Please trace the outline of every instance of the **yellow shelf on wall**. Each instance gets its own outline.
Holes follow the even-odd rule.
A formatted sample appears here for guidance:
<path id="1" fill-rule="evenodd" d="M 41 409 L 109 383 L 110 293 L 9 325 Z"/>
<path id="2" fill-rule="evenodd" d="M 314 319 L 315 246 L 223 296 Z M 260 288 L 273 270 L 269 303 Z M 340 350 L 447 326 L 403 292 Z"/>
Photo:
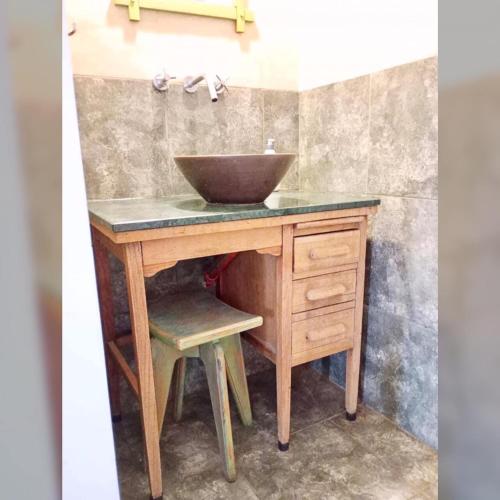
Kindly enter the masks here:
<path id="1" fill-rule="evenodd" d="M 171 12 L 218 18 L 227 19 L 236 21 L 236 32 L 241 33 L 245 32 L 245 22 L 254 22 L 254 15 L 246 6 L 245 0 L 233 0 L 233 6 L 216 4 L 209 4 L 201 3 L 189 0 L 114 0 L 114 5 L 128 6 L 129 18 L 132 21 L 140 21 L 140 9 L 148 9 Z"/>

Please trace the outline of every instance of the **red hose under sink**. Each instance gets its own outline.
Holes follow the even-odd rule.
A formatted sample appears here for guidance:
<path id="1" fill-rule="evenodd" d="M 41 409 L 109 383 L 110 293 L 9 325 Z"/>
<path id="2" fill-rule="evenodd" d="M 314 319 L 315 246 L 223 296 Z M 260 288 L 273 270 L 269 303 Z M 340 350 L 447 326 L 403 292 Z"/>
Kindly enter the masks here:
<path id="1" fill-rule="evenodd" d="M 219 279 L 221 274 L 231 263 L 237 256 L 240 252 L 230 253 L 225 255 L 218 263 L 215 268 L 208 272 L 204 273 L 204 281 L 207 288 L 211 287 L 215 285 Z"/>

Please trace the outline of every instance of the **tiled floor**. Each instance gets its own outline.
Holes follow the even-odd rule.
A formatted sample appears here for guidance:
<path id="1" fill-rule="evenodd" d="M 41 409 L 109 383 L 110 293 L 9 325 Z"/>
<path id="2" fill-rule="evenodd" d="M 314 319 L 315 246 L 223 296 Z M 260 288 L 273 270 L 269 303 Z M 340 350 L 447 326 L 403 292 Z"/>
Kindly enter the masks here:
<path id="1" fill-rule="evenodd" d="M 274 369 L 248 377 L 255 424 L 244 428 L 234 412 L 232 422 L 238 473 L 237 482 L 230 484 L 223 478 L 208 389 L 186 397 L 183 421 L 174 424 L 170 416 L 163 429 L 161 440 L 164 499 L 236 499 L 426 499 L 437 498 L 437 456 L 435 451 L 406 434 L 381 415 L 361 405 L 356 422 L 347 422 L 344 417 L 342 390 L 312 368 L 305 366 L 294 369 L 292 385 L 292 434 L 289 451 L 284 453 L 277 450 Z M 143 448 L 137 406 L 123 393 L 125 410 L 121 424 L 115 425 L 115 438 L 122 499 L 145 499 L 149 497 L 148 482 L 144 467 Z"/>

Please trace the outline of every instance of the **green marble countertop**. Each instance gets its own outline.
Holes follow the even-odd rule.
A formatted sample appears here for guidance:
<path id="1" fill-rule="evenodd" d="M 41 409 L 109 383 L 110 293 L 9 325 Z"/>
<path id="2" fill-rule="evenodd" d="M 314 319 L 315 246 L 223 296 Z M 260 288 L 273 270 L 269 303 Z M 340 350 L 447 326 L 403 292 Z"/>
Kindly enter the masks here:
<path id="1" fill-rule="evenodd" d="M 109 228 L 114 232 L 119 232 L 209 223 L 299 214 L 373 206 L 380 204 L 380 200 L 370 196 L 327 193 L 282 192 L 273 192 L 264 203 L 256 205 L 209 205 L 202 198 L 195 194 L 153 199 L 122 199 L 90 201 L 88 205 L 90 217 L 97 222 Z"/>

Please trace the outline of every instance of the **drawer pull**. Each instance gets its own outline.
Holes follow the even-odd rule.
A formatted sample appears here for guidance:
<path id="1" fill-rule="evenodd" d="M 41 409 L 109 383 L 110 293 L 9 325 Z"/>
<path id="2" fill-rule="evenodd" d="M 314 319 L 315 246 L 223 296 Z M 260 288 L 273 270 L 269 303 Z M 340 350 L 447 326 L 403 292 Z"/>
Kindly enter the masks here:
<path id="1" fill-rule="evenodd" d="M 340 335 L 346 333 L 346 325 L 343 323 L 338 323 L 334 325 L 323 329 L 311 331 L 307 332 L 306 337 L 309 341 L 317 341 Z"/>
<path id="2" fill-rule="evenodd" d="M 307 301 L 314 301 L 321 300 L 344 294 L 348 288 L 343 284 L 339 284 L 328 288 L 324 288 L 314 289 L 307 291 L 306 295 Z"/>
<path id="3" fill-rule="evenodd" d="M 327 258 L 346 256 L 344 255 L 349 255 L 350 251 L 350 247 L 347 245 L 341 245 L 331 248 L 315 249 L 311 249 L 309 253 L 309 258 L 312 260 L 329 259 Z"/>

